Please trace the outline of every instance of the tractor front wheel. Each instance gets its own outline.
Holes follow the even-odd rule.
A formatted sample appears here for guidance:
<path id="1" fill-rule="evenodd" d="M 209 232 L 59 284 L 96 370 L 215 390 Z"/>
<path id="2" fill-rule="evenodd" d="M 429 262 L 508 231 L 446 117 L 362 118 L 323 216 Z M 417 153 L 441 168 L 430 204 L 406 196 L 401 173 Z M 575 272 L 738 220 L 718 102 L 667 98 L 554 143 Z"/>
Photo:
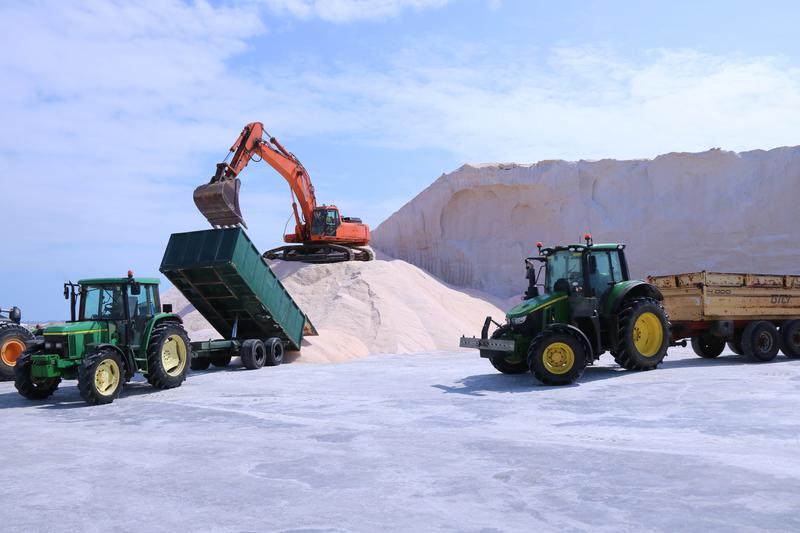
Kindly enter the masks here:
<path id="1" fill-rule="evenodd" d="M 780 329 L 780 336 L 781 334 L 780 344 L 781 350 L 786 357 L 794 359 L 800 358 L 800 320 L 792 320 L 783 324 Z"/>
<path id="2" fill-rule="evenodd" d="M 148 369 L 147 380 L 154 387 L 160 389 L 168 389 L 180 386 L 185 379 L 189 368 L 191 357 L 191 346 L 186 331 L 180 323 L 174 322 L 163 322 L 156 325 L 152 331 L 148 345 L 147 354 Z"/>
<path id="3" fill-rule="evenodd" d="M 715 336 L 708 332 L 705 332 L 691 338 L 691 346 L 696 355 L 705 358 L 716 358 L 721 354 L 725 347 L 726 343 L 725 339 Z"/>
<path id="4" fill-rule="evenodd" d="M 779 337 L 778 330 L 772 323 L 765 321 L 755 321 L 749 323 L 743 331 L 741 343 L 744 354 L 753 361 L 758 362 L 767 362 L 775 359 L 779 350 Z"/>
<path id="5" fill-rule="evenodd" d="M 529 372 L 529 365 L 525 362 L 509 362 L 506 360 L 504 352 L 495 352 L 495 355 L 489 358 L 492 365 L 495 369 L 505 374 L 521 374 Z M 501 326 L 493 332 L 491 336 L 492 339 L 501 339 L 509 330 L 508 326 Z"/>
<path id="6" fill-rule="evenodd" d="M 37 400 L 44 399 L 52 395 L 57 389 L 61 381 L 61 377 L 49 378 L 32 378 L 31 373 L 32 363 L 30 359 L 30 355 L 23 355 L 17 359 L 14 367 L 15 381 L 15 386 L 19 393 L 24 397 L 31 400 Z"/>
<path id="7" fill-rule="evenodd" d="M 528 362 L 530 370 L 536 379 L 546 385 L 568 385 L 578 380 L 583 373 L 588 363 L 589 354 L 587 354 L 582 341 L 577 335 L 563 330 L 550 330 L 546 329 L 534 338 L 529 348 L 528 355 Z"/>
<path id="8" fill-rule="evenodd" d="M 663 361 L 669 345 L 670 335 L 668 318 L 664 308 L 659 301 L 651 298 L 638 298 L 626 303 L 618 317 L 619 332 L 617 344 L 612 354 L 616 362 L 621 366 L 629 370 L 649 370 L 654 369 Z"/>
<path id="9" fill-rule="evenodd" d="M 17 361 L 27 347 L 29 343 L 34 337 L 26 328 L 14 323 L 0 323 L 0 380 L 15 379 L 14 367 Z"/>
<path id="10" fill-rule="evenodd" d="M 118 352 L 111 348 L 104 348 L 86 357 L 79 367 L 78 372 L 78 389 L 82 398 L 91 405 L 110 404 L 120 395 L 125 379 L 125 369 L 121 358 Z"/>

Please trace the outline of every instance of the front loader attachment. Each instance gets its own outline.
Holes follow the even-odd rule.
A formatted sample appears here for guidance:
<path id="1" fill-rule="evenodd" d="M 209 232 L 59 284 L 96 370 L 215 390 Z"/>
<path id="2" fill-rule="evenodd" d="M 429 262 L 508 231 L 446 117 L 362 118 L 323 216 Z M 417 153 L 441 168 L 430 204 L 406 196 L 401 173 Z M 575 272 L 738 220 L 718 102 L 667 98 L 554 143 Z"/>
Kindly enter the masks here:
<path id="1" fill-rule="evenodd" d="M 194 192 L 193 197 L 197 207 L 213 227 L 242 226 L 246 228 L 239 205 L 239 198 L 240 180 L 236 178 L 226 178 L 197 187 Z"/>

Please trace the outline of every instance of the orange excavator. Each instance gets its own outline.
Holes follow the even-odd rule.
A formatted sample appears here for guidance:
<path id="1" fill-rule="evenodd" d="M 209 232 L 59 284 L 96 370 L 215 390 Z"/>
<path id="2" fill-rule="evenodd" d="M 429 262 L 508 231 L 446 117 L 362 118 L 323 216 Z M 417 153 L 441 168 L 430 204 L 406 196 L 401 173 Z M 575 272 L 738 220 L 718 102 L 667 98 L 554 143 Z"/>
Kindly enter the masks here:
<path id="1" fill-rule="evenodd" d="M 246 125 L 224 161 L 218 164 L 216 171 L 210 182 L 197 188 L 194 192 L 194 202 L 213 227 L 233 227 L 241 225 L 246 228 L 239 205 L 240 173 L 254 157 L 264 161 L 274 168 L 288 183 L 291 190 L 293 211 L 295 222 L 295 232 L 284 235 L 284 241 L 289 244 L 268 251 L 263 254 L 265 258 L 320 263 L 328 263 L 353 260 L 368 261 L 374 259 L 374 253 L 367 247 L 370 237 L 369 227 L 357 218 L 340 216 L 338 208 L 333 205 L 317 206 L 314 189 L 306 170 L 298 159 L 281 145 L 278 140 L 265 132 L 262 122 L 254 122 Z"/>

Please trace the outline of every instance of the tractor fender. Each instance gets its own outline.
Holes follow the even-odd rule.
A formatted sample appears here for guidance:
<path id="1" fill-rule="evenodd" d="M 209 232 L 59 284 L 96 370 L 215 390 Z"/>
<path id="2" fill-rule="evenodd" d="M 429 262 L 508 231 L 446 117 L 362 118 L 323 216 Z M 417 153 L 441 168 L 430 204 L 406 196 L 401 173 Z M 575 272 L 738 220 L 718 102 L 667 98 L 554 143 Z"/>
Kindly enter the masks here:
<path id="1" fill-rule="evenodd" d="M 631 298 L 640 297 L 647 297 L 652 298 L 658 301 L 663 301 L 663 295 L 659 289 L 653 285 L 644 281 L 638 280 L 633 281 L 623 282 L 616 286 L 609 295 L 610 313 L 616 315 L 621 309 L 625 301 Z"/>
<path id="2" fill-rule="evenodd" d="M 159 313 L 152 318 L 145 329 L 142 339 L 142 344 L 139 351 L 141 357 L 146 357 L 147 347 L 150 341 L 152 332 L 156 325 L 165 322 L 176 322 L 182 324 L 183 322 L 181 317 L 174 313 Z"/>
<path id="3" fill-rule="evenodd" d="M 136 367 L 133 353 L 129 350 L 124 350 L 116 345 L 108 343 L 101 343 L 93 345 L 95 350 L 98 350 L 107 348 L 116 351 L 122 360 L 125 366 L 124 371 L 126 378 L 130 378 L 136 373 Z"/>
<path id="4" fill-rule="evenodd" d="M 594 351 L 588 338 L 582 330 L 570 324 L 559 323 L 549 325 L 546 329 L 556 331 L 567 332 L 575 334 L 580 338 L 588 358 L 587 362 L 590 362 L 594 360 Z"/>

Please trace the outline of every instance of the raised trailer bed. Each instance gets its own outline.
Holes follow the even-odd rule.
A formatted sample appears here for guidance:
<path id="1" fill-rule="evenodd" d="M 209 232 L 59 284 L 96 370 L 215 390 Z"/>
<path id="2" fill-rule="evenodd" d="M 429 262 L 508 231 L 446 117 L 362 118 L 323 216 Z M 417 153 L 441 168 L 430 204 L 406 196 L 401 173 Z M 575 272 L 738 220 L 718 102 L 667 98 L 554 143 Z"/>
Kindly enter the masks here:
<path id="1" fill-rule="evenodd" d="M 303 335 L 317 335 L 314 327 L 271 270 L 242 228 L 227 228 L 172 234 L 159 269 L 225 339 L 193 342 L 192 369 L 204 369 L 211 365 L 226 366 L 234 356 L 240 356 L 243 364 L 250 369 L 277 365 L 282 362 L 285 349 L 300 350 Z"/>
<path id="2" fill-rule="evenodd" d="M 768 361 L 774 359 L 780 350 L 789 358 L 800 358 L 800 276 L 702 272 L 648 277 L 648 281 L 661 290 L 672 327 L 673 343 L 689 338 L 694 351 L 701 357 L 712 358 L 719 356 L 726 344 L 735 353 L 746 356 L 755 361 Z"/>

